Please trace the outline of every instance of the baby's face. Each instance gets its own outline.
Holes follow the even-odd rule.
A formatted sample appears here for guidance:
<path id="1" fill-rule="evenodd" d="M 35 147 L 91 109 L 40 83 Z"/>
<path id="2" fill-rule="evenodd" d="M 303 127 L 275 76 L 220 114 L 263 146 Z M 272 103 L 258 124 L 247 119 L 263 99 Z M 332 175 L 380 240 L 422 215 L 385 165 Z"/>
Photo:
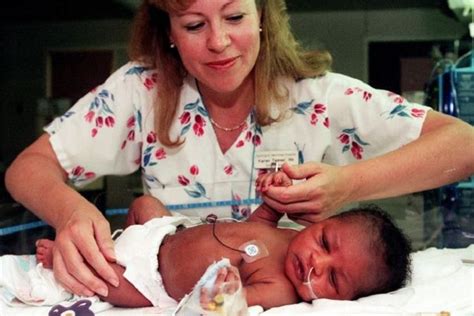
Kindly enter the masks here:
<path id="1" fill-rule="evenodd" d="M 371 239 L 367 234 L 366 230 L 361 226 L 360 221 L 353 222 L 343 221 L 336 219 L 330 219 L 314 224 L 300 232 L 291 242 L 289 246 L 285 264 L 285 272 L 301 298 L 307 302 L 313 299 L 310 288 L 304 284 L 308 279 L 308 274 L 313 293 L 319 298 L 346 300 L 353 299 L 359 291 L 372 288 L 377 280 L 377 275 L 380 271 L 381 259 L 374 256 L 369 244 Z"/>

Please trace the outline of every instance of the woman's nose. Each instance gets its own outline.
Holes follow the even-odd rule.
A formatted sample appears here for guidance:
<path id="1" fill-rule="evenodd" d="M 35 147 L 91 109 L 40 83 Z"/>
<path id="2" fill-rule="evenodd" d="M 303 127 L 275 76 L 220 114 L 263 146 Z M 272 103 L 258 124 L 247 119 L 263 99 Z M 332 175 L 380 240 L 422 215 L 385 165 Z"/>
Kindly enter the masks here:
<path id="1" fill-rule="evenodd" d="M 224 27 L 220 26 L 215 26 L 217 27 L 212 28 L 208 39 L 208 48 L 212 51 L 218 52 L 222 52 L 225 48 L 229 46 L 230 42 L 230 38 L 227 32 Z"/>

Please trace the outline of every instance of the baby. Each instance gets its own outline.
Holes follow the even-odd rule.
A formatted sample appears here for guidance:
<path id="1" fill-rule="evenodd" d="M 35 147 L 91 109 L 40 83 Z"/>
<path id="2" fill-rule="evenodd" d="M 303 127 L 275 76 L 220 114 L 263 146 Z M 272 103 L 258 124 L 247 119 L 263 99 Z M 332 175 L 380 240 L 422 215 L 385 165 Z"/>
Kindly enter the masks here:
<path id="1" fill-rule="evenodd" d="M 115 305 L 127 307 L 157 306 L 166 307 L 179 301 L 190 291 L 209 266 L 223 258 L 228 258 L 232 266 L 237 267 L 248 305 L 261 305 L 264 309 L 320 298 L 351 300 L 364 296 L 396 290 L 404 285 L 410 273 L 410 246 L 408 241 L 387 215 L 375 206 L 353 209 L 312 225 L 301 231 L 279 228 L 277 224 L 282 215 L 264 204 L 255 210 L 246 222 L 220 222 L 177 229 L 187 223 L 184 217 L 170 217 L 165 207 L 158 200 L 144 195 L 133 202 L 126 222 L 130 225 L 116 241 L 117 264 L 111 264 L 121 277 L 119 288 L 109 286 L 108 296 L 102 299 Z M 37 259 L 46 267 L 52 267 L 52 241 L 40 240 L 37 245 Z M 263 256 L 254 261 L 249 259 L 242 249 L 249 242 L 258 246 Z M 219 279 L 227 279 L 226 271 L 220 271 Z M 158 215 L 163 217 L 150 219 Z"/>

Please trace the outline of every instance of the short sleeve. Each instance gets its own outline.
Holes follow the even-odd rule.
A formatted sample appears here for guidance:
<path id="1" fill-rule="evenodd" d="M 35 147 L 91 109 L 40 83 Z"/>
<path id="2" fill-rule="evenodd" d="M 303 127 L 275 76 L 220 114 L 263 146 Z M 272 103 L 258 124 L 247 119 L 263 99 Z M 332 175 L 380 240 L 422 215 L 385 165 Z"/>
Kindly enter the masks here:
<path id="1" fill-rule="evenodd" d="M 155 76 L 147 69 L 137 64 L 129 63 L 116 71 L 107 79 L 105 83 L 95 88 L 78 101 L 62 116 L 55 119 L 45 130 L 50 136 L 50 142 L 61 165 L 68 174 L 70 181 L 77 186 L 82 186 L 104 175 L 122 175 L 132 173 L 140 167 L 142 118 L 149 110 L 154 89 L 153 85 Z"/>
<path id="2" fill-rule="evenodd" d="M 331 137 L 330 145 L 325 154 L 323 161 L 330 164 L 345 165 L 358 160 L 376 157 L 397 149 L 417 139 L 420 135 L 423 123 L 430 108 L 422 105 L 410 103 L 404 98 L 394 93 L 384 90 L 375 89 L 360 81 L 340 74 L 330 74 L 325 79 L 327 88 L 326 101 L 328 105 L 329 122 Z"/>

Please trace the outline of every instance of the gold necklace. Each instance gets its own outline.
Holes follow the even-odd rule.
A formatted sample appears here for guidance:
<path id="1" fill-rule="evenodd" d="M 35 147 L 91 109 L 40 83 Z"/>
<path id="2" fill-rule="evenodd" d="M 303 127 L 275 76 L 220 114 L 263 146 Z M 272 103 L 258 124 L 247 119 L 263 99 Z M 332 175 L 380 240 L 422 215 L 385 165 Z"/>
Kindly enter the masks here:
<path id="1" fill-rule="evenodd" d="M 229 132 L 234 131 L 243 127 L 246 122 L 247 119 L 245 119 L 240 123 L 239 124 L 232 127 L 226 127 L 222 126 L 213 120 L 212 117 L 209 117 L 212 124 L 214 126 L 217 128 L 226 132 Z"/>

